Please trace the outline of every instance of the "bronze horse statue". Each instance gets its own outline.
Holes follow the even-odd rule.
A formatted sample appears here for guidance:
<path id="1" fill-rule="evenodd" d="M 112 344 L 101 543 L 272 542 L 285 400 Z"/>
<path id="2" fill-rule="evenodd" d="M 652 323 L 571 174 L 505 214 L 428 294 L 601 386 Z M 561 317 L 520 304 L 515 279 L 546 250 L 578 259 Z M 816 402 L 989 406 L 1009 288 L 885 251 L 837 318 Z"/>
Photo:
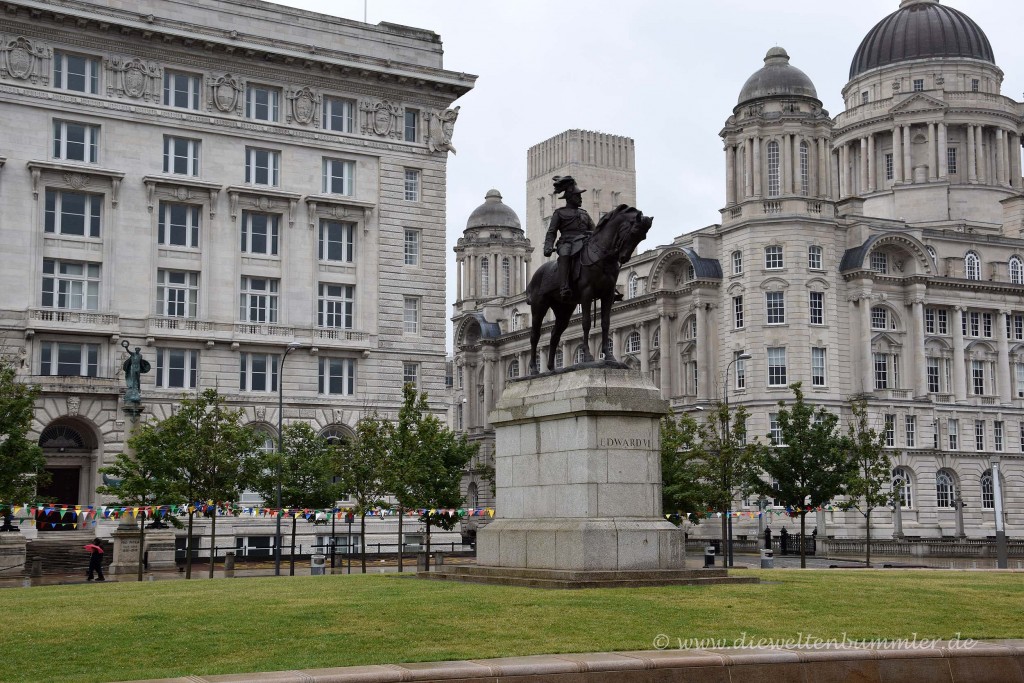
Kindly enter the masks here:
<path id="1" fill-rule="evenodd" d="M 615 295 L 615 285 L 622 264 L 628 262 L 639 243 L 645 239 L 653 221 L 653 217 L 646 217 L 636 208 L 624 204 L 617 207 L 602 218 L 580 252 L 574 259 L 570 272 L 573 294 L 571 298 L 564 300 L 560 297 L 560 284 L 555 260 L 544 263 L 533 275 L 527 288 L 527 302 L 531 307 L 532 319 L 530 373 L 538 373 L 537 348 L 545 316 L 549 310 L 554 310 L 555 322 L 551 333 L 547 363 L 547 370 L 554 371 L 555 350 L 576 306 L 582 305 L 582 318 L 584 363 L 593 361 L 589 346 L 592 308 L 594 300 L 601 300 L 602 349 L 605 361 L 614 361 L 610 332 L 610 317 Z"/>

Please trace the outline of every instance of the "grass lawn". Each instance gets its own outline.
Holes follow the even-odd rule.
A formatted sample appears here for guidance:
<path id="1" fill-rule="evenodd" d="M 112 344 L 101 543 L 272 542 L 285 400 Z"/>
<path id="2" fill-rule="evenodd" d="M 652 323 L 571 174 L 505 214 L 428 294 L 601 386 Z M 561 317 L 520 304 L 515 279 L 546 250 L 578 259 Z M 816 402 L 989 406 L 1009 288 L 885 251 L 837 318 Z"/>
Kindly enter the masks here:
<path id="1" fill-rule="evenodd" d="M 758 571 L 765 583 L 758 585 L 557 591 L 421 581 L 395 576 L 337 576 L 100 584 L 0 589 L 1 680 L 6 682 L 41 681 L 107 681 L 400 662 L 479 658 L 548 653 L 651 649 L 656 634 L 677 638 L 796 638 L 798 633 L 819 638 L 918 638 L 1018 638 L 1024 635 L 1024 575 L 971 572 L 857 571 Z"/>

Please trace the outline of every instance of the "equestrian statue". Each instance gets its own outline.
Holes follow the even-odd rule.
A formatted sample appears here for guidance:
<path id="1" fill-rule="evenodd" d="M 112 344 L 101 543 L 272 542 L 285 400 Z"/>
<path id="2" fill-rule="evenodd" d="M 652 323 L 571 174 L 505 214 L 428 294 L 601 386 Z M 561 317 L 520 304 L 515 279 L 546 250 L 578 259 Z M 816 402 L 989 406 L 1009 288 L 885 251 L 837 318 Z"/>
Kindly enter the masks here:
<path id="1" fill-rule="evenodd" d="M 592 310 L 595 301 L 601 301 L 602 350 L 605 362 L 614 362 L 610 330 L 611 309 L 614 301 L 622 298 L 615 287 L 621 265 L 628 262 L 637 246 L 647 235 L 653 220 L 634 207 L 620 205 L 604 216 L 595 227 L 588 213 L 582 208 L 582 192 L 572 176 L 555 176 L 553 180 L 555 191 L 560 192 L 567 205 L 554 211 L 542 251 L 547 257 L 557 250 L 558 261 L 544 263 L 533 275 L 526 291 L 532 315 L 530 373 L 538 373 L 537 348 L 545 316 L 550 309 L 554 312 L 555 320 L 551 333 L 546 369 L 553 372 L 555 351 L 577 305 L 582 306 L 582 317 L 584 362 L 593 362 L 589 346 Z"/>

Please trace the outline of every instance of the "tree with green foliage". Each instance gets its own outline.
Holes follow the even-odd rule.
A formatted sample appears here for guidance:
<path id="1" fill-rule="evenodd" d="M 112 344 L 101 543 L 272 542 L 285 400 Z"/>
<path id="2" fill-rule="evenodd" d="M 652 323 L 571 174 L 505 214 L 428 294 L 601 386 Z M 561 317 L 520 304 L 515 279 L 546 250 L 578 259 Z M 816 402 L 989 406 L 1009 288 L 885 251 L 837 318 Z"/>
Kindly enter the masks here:
<path id="1" fill-rule="evenodd" d="M 9 505 L 26 502 L 35 497 L 38 486 L 47 482 L 49 477 L 45 470 L 45 459 L 37 442 L 27 437 L 31 429 L 35 402 L 39 394 L 38 386 L 25 384 L 17 380 L 15 367 L 8 361 L 2 360 L 0 364 L 0 506 L 0 514 L 3 518 L 3 524 L 0 528 L 0 532 L 16 530 L 11 523 L 13 512 Z"/>
<path id="2" fill-rule="evenodd" d="M 699 465 L 703 456 L 700 440 L 700 426 L 690 415 L 682 414 L 675 416 L 670 414 L 662 418 L 660 425 L 660 449 L 662 473 L 662 505 L 664 513 L 672 518 L 678 516 L 680 520 L 688 513 L 700 513 L 707 509 L 706 492 L 700 482 Z"/>
<path id="3" fill-rule="evenodd" d="M 203 503 L 210 505 L 211 529 L 211 552 L 209 573 L 212 577 L 216 539 L 216 510 L 219 503 L 235 501 L 255 476 L 258 466 L 258 454 L 264 438 L 260 431 L 242 423 L 242 410 L 232 410 L 215 389 L 208 389 L 195 396 L 184 395 L 177 410 L 160 422 L 141 425 L 129 441 L 129 445 L 139 457 L 146 461 L 161 457 L 167 459 L 167 467 L 159 471 L 168 478 L 162 485 L 168 497 L 186 502 L 188 514 L 187 533 L 186 578 L 191 578 L 194 514 Z"/>
<path id="4" fill-rule="evenodd" d="M 861 399 L 850 402 L 854 420 L 849 424 L 844 444 L 850 466 L 846 489 L 847 500 L 841 505 L 843 509 L 856 509 L 866 520 L 866 566 L 871 568 L 871 516 L 874 509 L 890 504 L 893 498 L 891 487 L 892 467 L 891 457 L 885 448 L 885 435 L 871 428 L 868 421 L 866 402 Z"/>
<path id="5" fill-rule="evenodd" d="M 769 481 L 759 480 L 754 489 L 764 495 L 774 497 L 800 518 L 801 540 L 800 546 L 801 568 L 806 567 L 806 514 L 811 510 L 824 505 L 844 492 L 851 467 L 844 446 L 844 438 L 837 432 L 838 417 L 823 407 L 816 409 L 805 401 L 800 382 L 789 385 L 795 396 L 795 402 L 790 406 L 779 400 L 778 422 L 781 433 L 780 443 L 771 443 L 759 453 L 758 464 L 767 476 Z M 772 489 L 772 480 L 778 481 L 778 489 Z"/>
<path id="6" fill-rule="evenodd" d="M 388 492 L 387 479 L 393 428 L 391 423 L 374 414 L 363 418 L 356 424 L 356 437 L 343 443 L 336 451 L 334 472 L 338 479 L 339 489 L 355 502 L 354 512 L 360 517 L 360 549 L 362 573 L 366 573 L 366 525 L 365 521 L 367 513 L 381 505 Z"/>
<path id="7" fill-rule="evenodd" d="M 252 488 L 266 500 L 276 500 L 280 472 L 281 504 L 285 508 L 311 509 L 331 507 L 332 511 L 339 492 L 336 484 L 332 481 L 337 460 L 334 447 L 325 439 L 319 436 L 307 422 L 296 422 L 283 427 L 281 450 L 262 454 L 259 459 L 258 471 Z M 289 575 L 294 575 L 295 563 L 295 540 L 298 515 L 292 514 Z"/>

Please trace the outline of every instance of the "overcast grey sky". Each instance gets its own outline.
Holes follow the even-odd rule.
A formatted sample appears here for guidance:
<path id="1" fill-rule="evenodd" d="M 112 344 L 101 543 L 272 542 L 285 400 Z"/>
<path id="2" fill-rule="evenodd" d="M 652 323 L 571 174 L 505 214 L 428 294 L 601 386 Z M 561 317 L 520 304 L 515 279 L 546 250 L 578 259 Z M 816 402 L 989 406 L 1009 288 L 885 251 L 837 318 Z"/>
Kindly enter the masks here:
<path id="1" fill-rule="evenodd" d="M 899 0 L 810 0 L 770 3 L 754 0 L 582 0 L 567 4 L 540 0 L 366 0 L 367 20 L 372 24 L 386 21 L 432 30 L 440 35 L 445 47 L 444 67 L 478 75 L 476 88 L 456 103 L 462 106 L 453 141 L 459 153 L 449 157 L 447 230 L 449 273 L 454 259 L 450 249 L 489 188 L 499 188 L 506 202 L 524 221 L 527 148 L 571 127 L 633 137 L 636 147 L 638 208 L 657 219 L 643 249 L 670 242 L 676 235 L 720 221 L 718 210 L 724 203 L 724 157 L 719 133 L 745 80 L 763 65 L 764 52 L 778 44 L 791 55 L 791 64 L 809 74 L 826 108 L 833 116 L 841 111 L 841 90 L 847 80 L 851 59 L 863 36 L 881 19 L 898 9 Z M 1024 3 L 1019 0 L 941 0 L 969 15 L 987 34 L 1004 75 L 1003 94 L 1021 101 L 1024 88 Z M 364 19 L 364 0 L 278 0 L 284 4 L 358 20 Z M 454 278 L 448 277 L 449 304 L 453 300 Z"/>

